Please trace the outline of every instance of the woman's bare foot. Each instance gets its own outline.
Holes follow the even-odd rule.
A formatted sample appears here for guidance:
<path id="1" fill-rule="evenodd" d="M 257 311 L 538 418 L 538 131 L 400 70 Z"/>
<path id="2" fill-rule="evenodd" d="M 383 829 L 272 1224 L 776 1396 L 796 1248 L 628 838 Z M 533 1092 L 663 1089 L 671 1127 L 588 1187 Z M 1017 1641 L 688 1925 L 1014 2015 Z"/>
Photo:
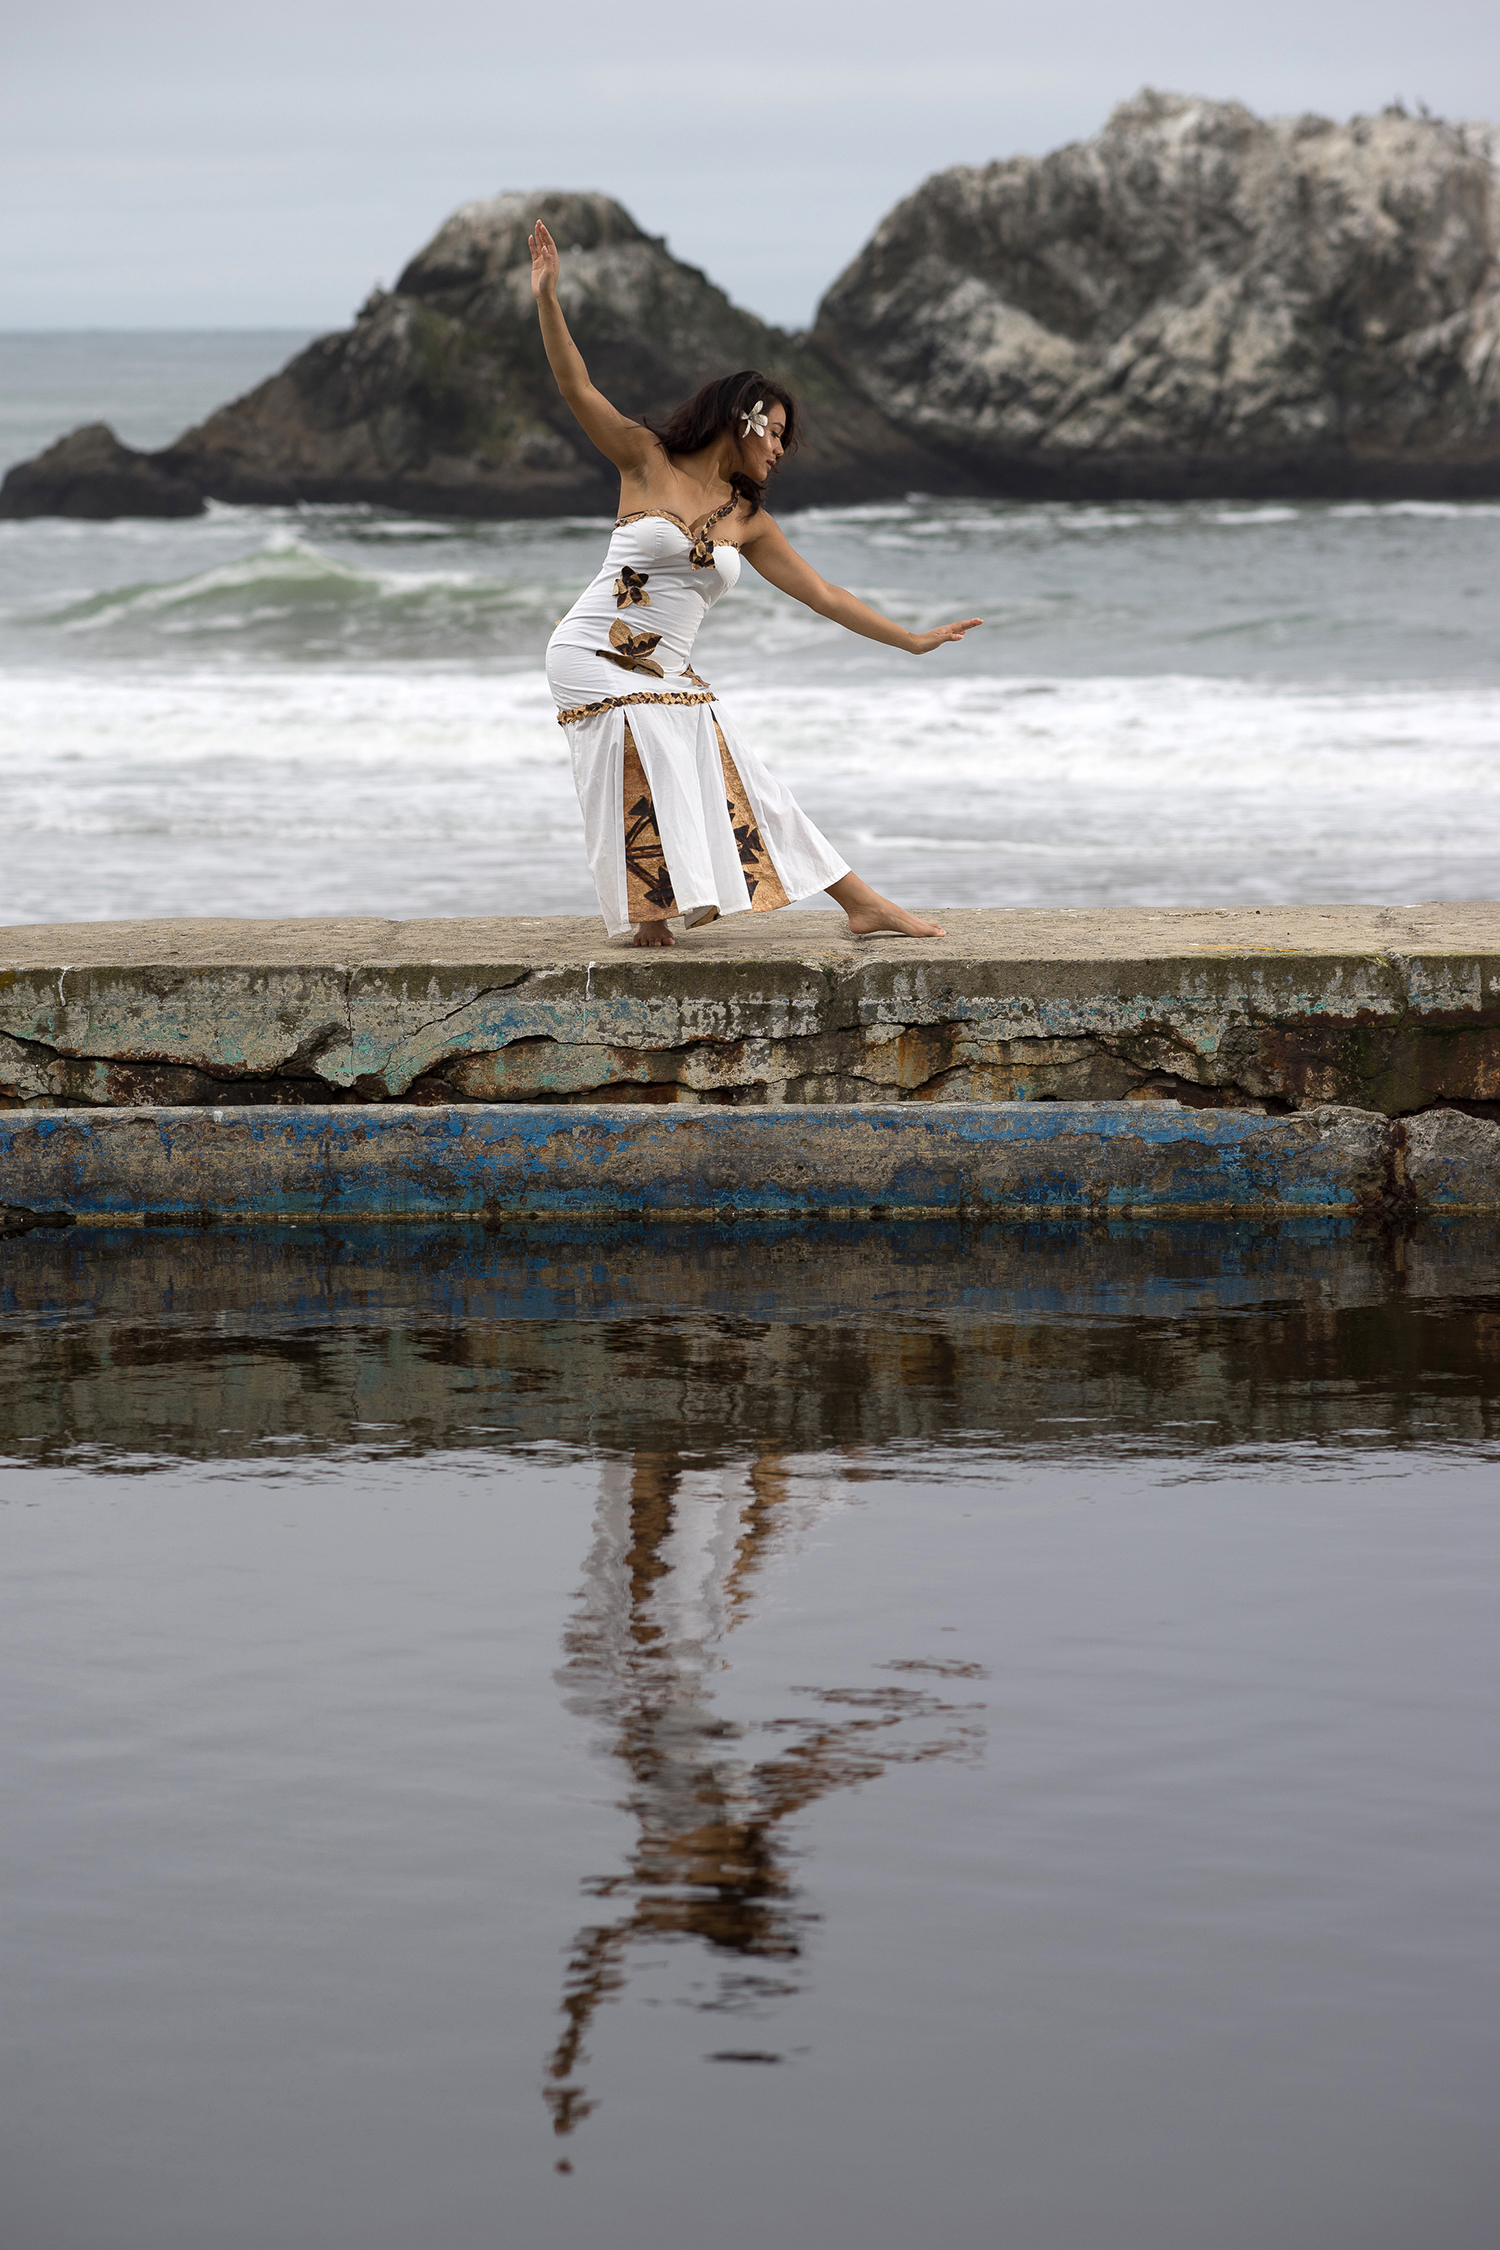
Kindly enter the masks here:
<path id="1" fill-rule="evenodd" d="M 665 920 L 647 920 L 639 923 L 632 943 L 638 947 L 673 947 L 676 942 Z"/>
<path id="2" fill-rule="evenodd" d="M 922 938 L 942 937 L 947 934 L 943 926 L 922 919 L 892 903 L 883 901 L 878 908 L 857 910 L 848 914 L 848 927 L 852 935 L 898 934 Z"/>
<path id="3" fill-rule="evenodd" d="M 851 935 L 899 934 L 911 937 L 941 937 L 947 934 L 943 926 L 921 919 L 876 892 L 853 872 L 828 887 L 828 894 L 845 910 Z"/>

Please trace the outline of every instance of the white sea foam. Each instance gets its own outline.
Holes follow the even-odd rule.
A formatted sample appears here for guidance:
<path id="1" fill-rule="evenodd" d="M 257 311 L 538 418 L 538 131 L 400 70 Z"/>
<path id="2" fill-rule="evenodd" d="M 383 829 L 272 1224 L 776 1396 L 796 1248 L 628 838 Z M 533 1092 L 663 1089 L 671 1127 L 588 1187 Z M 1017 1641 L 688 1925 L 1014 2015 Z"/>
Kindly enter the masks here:
<path id="1" fill-rule="evenodd" d="M 1329 514 L 1337 519 L 1404 518 L 1454 522 L 1500 518 L 1500 501 L 1470 500 L 1444 501 L 1407 500 L 1403 501 L 1364 501 L 1335 504 L 1328 509 Z"/>
<path id="2" fill-rule="evenodd" d="M 706 623 L 695 659 L 819 823 L 881 888 L 938 903 L 1210 902 L 1484 895 L 1500 862 L 1500 507 L 1466 504 L 1046 506 L 913 500 L 805 512 L 788 529 L 819 571 L 914 627 L 978 613 L 983 631 L 919 663 L 841 632 L 748 572 Z M 539 668 L 547 634 L 603 553 L 602 522 L 412 523 L 356 508 L 216 510 L 190 523 L 0 524 L 0 920 L 187 913 L 582 911 L 591 907 L 569 765 Z"/>
<path id="3" fill-rule="evenodd" d="M 1483 895 L 1500 858 L 1500 687 L 1309 688 L 1183 677 L 1074 680 L 971 677 L 937 685 L 774 688 L 727 674 L 716 681 L 740 724 L 841 847 L 877 884 L 942 903 L 1176 903 Z M 154 913 L 587 911 L 589 903 L 565 736 L 540 673 L 293 668 L 242 675 L 201 668 L 125 678 L 19 673 L 0 686 L 0 825 L 22 844 L 8 864 L 2 918 L 15 921 Z"/>

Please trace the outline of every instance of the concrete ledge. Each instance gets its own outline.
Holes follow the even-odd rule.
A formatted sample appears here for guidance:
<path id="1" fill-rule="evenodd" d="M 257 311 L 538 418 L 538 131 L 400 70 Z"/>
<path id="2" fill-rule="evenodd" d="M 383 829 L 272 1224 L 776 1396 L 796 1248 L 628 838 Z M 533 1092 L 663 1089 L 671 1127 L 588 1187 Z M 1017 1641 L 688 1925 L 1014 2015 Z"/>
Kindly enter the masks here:
<path id="1" fill-rule="evenodd" d="M 583 1217 L 721 1218 L 805 1213 L 1059 1216 L 1168 1213 L 1201 1215 L 1500 1210 L 1500 1126 L 1456 1112 L 1437 1112 L 1408 1126 L 1365 1111 L 1330 1106 L 1288 1117 L 1134 1102 L 1114 1104 L 829 1105 L 811 1109 L 451 1107 L 161 1109 L 12 1113 L 0 1118 L 0 1200 L 16 1213 L 153 1220 L 479 1217 L 492 1222 Z"/>
<path id="2" fill-rule="evenodd" d="M 945 940 L 855 942 L 828 911 L 739 917 L 686 935 L 670 952 L 635 952 L 583 918 L 89 924 L 0 930 L 0 1108 L 385 1103 L 783 1105 L 1135 1100 L 1286 1110 L 1337 1102 L 1398 1117 L 1447 1101 L 1500 1108 L 1500 904 L 1392 908 L 1348 906 L 1214 910 L 960 911 L 945 915 Z"/>

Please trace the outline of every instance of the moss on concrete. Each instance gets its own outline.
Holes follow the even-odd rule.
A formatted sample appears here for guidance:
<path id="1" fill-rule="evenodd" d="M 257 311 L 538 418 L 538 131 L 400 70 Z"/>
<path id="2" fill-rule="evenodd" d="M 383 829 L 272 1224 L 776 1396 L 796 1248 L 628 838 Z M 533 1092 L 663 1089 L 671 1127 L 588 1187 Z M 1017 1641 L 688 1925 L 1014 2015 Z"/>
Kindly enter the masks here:
<path id="1" fill-rule="evenodd" d="M 172 922 L 22 928 L 0 933 L 0 1104 L 30 1107 L 194 1105 L 219 1101 L 777 1104 L 1173 1099 L 1198 1107 L 1307 1108 L 1335 1101 L 1397 1117 L 1445 1103 L 1500 1104 L 1500 906 L 1485 903 L 1406 908 L 955 912 L 943 941 L 851 941 L 836 915 L 801 911 L 718 923 L 657 954 L 610 942 L 592 920 Z"/>

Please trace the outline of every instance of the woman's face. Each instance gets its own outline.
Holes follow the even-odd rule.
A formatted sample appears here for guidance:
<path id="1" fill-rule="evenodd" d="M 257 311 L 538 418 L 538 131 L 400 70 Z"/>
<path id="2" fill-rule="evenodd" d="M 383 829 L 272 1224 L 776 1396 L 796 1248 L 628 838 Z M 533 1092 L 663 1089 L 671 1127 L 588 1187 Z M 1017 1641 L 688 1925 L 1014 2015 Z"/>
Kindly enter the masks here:
<path id="1" fill-rule="evenodd" d="M 775 399 L 766 402 L 762 411 L 767 426 L 763 436 L 752 430 L 744 432 L 740 440 L 741 451 L 746 471 L 756 482 L 763 482 L 782 457 L 786 422 L 786 409 Z"/>

